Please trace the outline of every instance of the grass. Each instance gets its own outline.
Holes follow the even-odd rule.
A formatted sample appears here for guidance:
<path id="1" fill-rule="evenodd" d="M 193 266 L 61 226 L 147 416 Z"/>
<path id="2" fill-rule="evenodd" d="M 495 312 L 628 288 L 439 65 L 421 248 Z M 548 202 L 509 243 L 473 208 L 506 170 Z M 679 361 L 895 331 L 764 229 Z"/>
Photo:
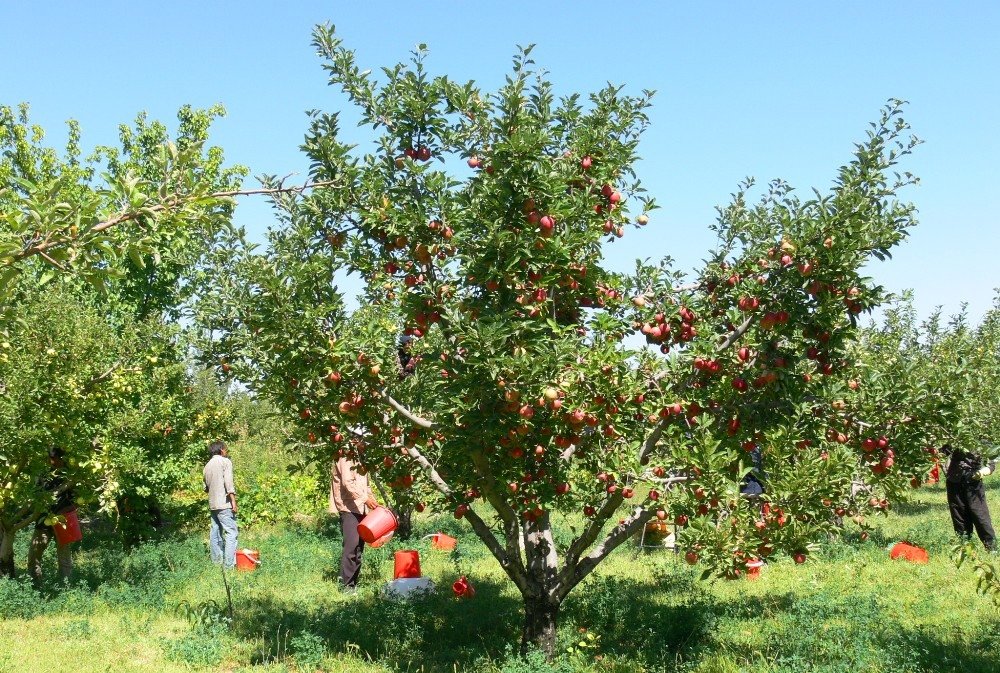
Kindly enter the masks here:
<path id="1" fill-rule="evenodd" d="M 1000 610 L 975 592 L 975 578 L 968 568 L 957 569 L 948 556 L 952 540 L 942 486 L 922 489 L 914 501 L 877 520 L 869 541 L 861 543 L 854 529 L 799 567 L 784 559 L 766 566 L 759 581 L 697 581 L 698 572 L 670 553 L 622 548 L 566 602 L 560 625 L 561 648 L 576 647 L 550 665 L 536 657 L 523 660 L 513 655 L 520 628 L 520 598 L 481 545 L 453 519 L 421 519 L 416 535 L 423 536 L 440 526 L 461 538 L 458 555 L 431 550 L 428 541 L 418 538 L 407 545 L 420 551 L 423 574 L 436 582 L 439 591 L 423 601 L 395 602 L 382 599 L 378 590 L 392 575 L 392 547 L 366 551 L 361 590 L 352 596 L 336 591 L 339 539 L 335 529 L 288 527 L 249 531 L 240 542 L 261 550 L 263 565 L 257 572 L 231 575 L 235 620 L 229 625 L 220 571 L 209 564 L 202 532 L 180 533 L 124 551 L 100 532 L 91 533 L 76 554 L 78 574 L 72 587 L 62 587 L 49 579 L 38 594 L 23 582 L 0 581 L 0 672 L 123 671 L 167 673 L 174 671 L 435 671 L 480 670 L 514 673 L 534 671 L 680 671 L 685 673 L 764 672 L 842 672 L 905 673 L 919 671 L 992 672 L 1000 669 L 995 653 L 1000 645 Z M 905 537 L 929 549 L 932 562 L 920 566 L 888 560 L 887 545 Z M 477 590 L 475 599 L 459 601 L 451 597 L 450 584 L 460 573 L 469 575 Z M 995 512 L 1000 504 L 1000 482 L 992 480 L 988 494 Z"/>

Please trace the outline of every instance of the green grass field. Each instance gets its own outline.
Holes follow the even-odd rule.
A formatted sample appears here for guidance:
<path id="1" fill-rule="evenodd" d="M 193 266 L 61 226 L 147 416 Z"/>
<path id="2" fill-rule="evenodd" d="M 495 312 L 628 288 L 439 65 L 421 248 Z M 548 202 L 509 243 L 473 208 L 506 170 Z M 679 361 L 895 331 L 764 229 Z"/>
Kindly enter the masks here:
<path id="1" fill-rule="evenodd" d="M 568 601 L 561 618 L 561 649 L 578 646 L 549 665 L 536 656 L 523 661 L 512 654 L 519 635 L 520 601 L 484 548 L 452 518 L 418 521 L 418 536 L 442 528 L 461 537 L 457 555 L 431 550 L 426 539 L 410 541 L 421 553 L 423 573 L 437 582 L 438 593 L 422 601 L 396 602 L 380 598 L 379 589 L 392 575 L 392 547 L 366 551 L 362 591 L 346 596 L 335 589 L 340 540 L 335 530 L 313 527 L 247 531 L 240 543 L 261 549 L 264 565 L 259 571 L 231 577 L 235 614 L 231 627 L 222 622 L 226 603 L 221 573 L 207 562 L 205 535 L 188 531 L 126 552 L 92 533 L 77 551 L 77 578 L 70 588 L 47 583 L 39 596 L 25 582 L 0 581 L 0 667 L 3 673 L 229 671 L 548 671 L 846 672 L 899 673 L 913 671 L 1000 672 L 1000 610 L 976 592 L 972 570 L 956 568 L 948 556 L 952 542 L 942 486 L 922 489 L 910 503 L 873 522 L 877 528 L 867 542 L 859 542 L 856 529 L 798 567 L 786 559 L 765 566 L 759 581 L 698 581 L 698 571 L 670 552 L 623 547 Z M 888 560 L 887 545 L 905 537 L 930 549 L 931 563 L 920 566 Z M 449 587 L 459 572 L 469 575 L 478 590 L 474 600 L 454 600 Z M 1000 511 L 1000 480 L 991 481 L 992 510 Z"/>

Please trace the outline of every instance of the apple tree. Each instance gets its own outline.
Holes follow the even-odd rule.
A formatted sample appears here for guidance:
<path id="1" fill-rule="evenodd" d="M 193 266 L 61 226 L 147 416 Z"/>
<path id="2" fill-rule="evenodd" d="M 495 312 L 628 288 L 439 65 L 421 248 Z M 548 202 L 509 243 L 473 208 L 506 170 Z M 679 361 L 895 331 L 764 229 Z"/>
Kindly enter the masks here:
<path id="1" fill-rule="evenodd" d="M 121 147 L 102 147 L 83 159 L 78 128 L 71 122 L 68 145 L 63 153 L 45 145 L 43 131 L 29 122 L 26 105 L 17 111 L 0 107 L 0 264 L 2 271 L 0 338 L 11 351 L 0 374 L 0 401 L 8 412 L 3 423 L 6 447 L 0 454 L 0 481 L 5 486 L 0 511 L 4 571 L 11 571 L 10 551 L 14 533 L 44 513 L 51 495 L 40 489 L 40 476 L 48 470 L 48 450 L 56 445 L 65 449 L 75 463 L 66 475 L 84 501 L 96 500 L 108 511 L 117 499 L 134 499 L 170 491 L 188 471 L 192 451 L 218 430 L 215 417 L 190 394 L 186 339 L 175 323 L 198 285 L 203 257 L 228 234 L 233 194 L 244 171 L 223 166 L 221 149 L 205 147 L 208 127 L 222 109 L 203 111 L 182 108 L 175 137 L 140 114 L 134 127 L 120 127 Z M 66 323 L 48 331 L 36 321 L 41 316 Z M 45 366 L 46 358 L 64 366 Z"/>
<path id="2" fill-rule="evenodd" d="M 3 430 L 0 451 L 0 574 L 13 574 L 13 542 L 16 532 L 34 523 L 48 508 L 56 494 L 43 488 L 52 471 L 47 458 L 52 447 L 66 448 L 66 485 L 74 484 L 83 503 L 96 496 L 104 474 L 101 456 L 93 442 L 111 405 L 115 404 L 121 387 L 123 358 L 138 348 L 135 338 L 122 338 L 110 329 L 97 310 L 53 286 L 7 308 L 9 319 L 0 347 L 0 426 Z"/>
<path id="3" fill-rule="evenodd" d="M 884 324 L 864 329 L 855 347 L 859 378 L 851 381 L 853 404 L 859 419 L 890 421 L 895 409 L 906 407 L 907 414 L 897 420 L 897 432 L 907 435 L 904 445 L 928 453 L 937 465 L 940 459 L 939 448 L 946 444 L 995 457 L 1000 430 L 997 408 L 1000 398 L 997 385 L 1000 374 L 1000 313 L 994 305 L 979 325 L 971 325 L 965 310 L 945 321 L 939 308 L 924 322 L 918 322 L 910 295 L 886 309 Z M 914 472 L 911 477 L 912 486 L 918 486 L 926 475 Z M 861 448 L 873 453 L 869 442 Z M 911 466 L 920 467 L 919 460 Z"/>
<path id="4" fill-rule="evenodd" d="M 557 617 L 563 601 L 604 559 L 655 517 L 675 522 L 690 562 L 735 577 L 754 559 L 784 552 L 803 562 L 834 525 L 838 507 L 866 513 L 874 506 L 857 496 L 859 483 L 879 507 L 929 457 L 923 452 L 898 451 L 894 463 L 874 471 L 861 446 L 862 433 L 897 443 L 905 406 L 862 420 L 850 408 L 858 318 L 887 297 L 861 268 L 888 255 L 914 225 L 913 208 L 896 197 L 915 178 L 892 169 L 915 146 L 897 100 L 889 103 L 828 189 L 803 200 L 779 180 L 757 192 L 749 180 L 718 213 L 718 243 L 702 268 L 688 276 L 672 268 L 669 259 L 639 262 L 630 273 L 610 269 L 603 249 L 636 227 L 655 230 L 655 204 L 633 172 L 653 93 L 630 95 L 611 85 L 591 95 L 560 97 L 522 50 L 504 84 L 494 93 L 428 73 L 422 46 L 408 63 L 382 69 L 380 79 L 359 67 L 329 26 L 313 33 L 328 73 L 371 131 L 369 151 L 362 153 L 341 139 L 338 115 L 314 111 L 303 147 L 320 190 L 275 198 L 280 216 L 265 250 L 233 250 L 217 274 L 218 284 L 204 308 L 227 368 L 253 388 L 268 393 L 297 424 L 309 456 L 350 455 L 397 490 L 434 489 L 430 506 L 466 520 L 522 594 L 525 616 L 521 641 L 554 653 Z M 399 315 L 393 327 L 348 308 L 338 287 L 346 273 L 363 279 L 367 315 Z M 571 543 L 561 547 L 552 534 L 556 511 L 582 518 Z M 400 336 L 413 337 L 401 358 Z"/>
<path id="5" fill-rule="evenodd" d="M 974 451 L 988 459 L 1000 459 L 1000 417 L 997 410 L 1000 406 L 1000 304 L 997 300 L 978 325 L 972 324 L 964 307 L 960 313 L 945 320 L 939 308 L 926 320 L 919 322 L 910 297 L 905 298 L 887 311 L 884 324 L 866 329 L 857 345 L 860 369 L 866 376 L 864 385 L 859 384 L 858 408 L 868 406 L 867 416 L 879 413 L 875 400 L 893 405 L 893 395 L 906 397 L 908 415 L 900 421 L 900 429 L 910 436 L 912 449 L 925 451 L 938 469 L 937 476 L 943 478 L 946 458 L 939 449 L 944 445 Z M 952 550 L 957 566 L 970 567 L 976 576 L 978 591 L 1000 601 L 1000 570 L 989 556 L 980 554 L 973 543 L 961 539 Z M 927 474 L 914 469 L 909 484 L 915 488 L 925 482 Z"/>

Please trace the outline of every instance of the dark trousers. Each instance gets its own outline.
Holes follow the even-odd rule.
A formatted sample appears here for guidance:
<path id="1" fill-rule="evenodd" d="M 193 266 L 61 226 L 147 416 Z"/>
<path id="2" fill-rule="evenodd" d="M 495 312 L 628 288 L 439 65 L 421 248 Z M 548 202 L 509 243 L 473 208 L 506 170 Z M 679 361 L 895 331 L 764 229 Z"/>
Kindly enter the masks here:
<path id="1" fill-rule="evenodd" d="M 341 569 L 340 582 L 346 588 L 355 588 L 360 574 L 364 544 L 358 533 L 358 526 L 365 515 L 349 512 L 340 512 L 340 519 L 343 538 L 343 548 L 341 560 Z"/>
<path id="2" fill-rule="evenodd" d="M 46 549 L 55 536 L 52 526 L 39 525 L 35 527 L 33 536 L 29 546 L 28 561 L 28 569 L 34 581 L 38 583 L 42 578 L 42 559 Z M 72 573 L 72 563 L 71 548 L 69 544 L 63 545 L 56 542 L 56 549 L 58 569 L 60 578 L 69 579 Z"/>
<path id="3" fill-rule="evenodd" d="M 995 548 L 995 535 L 985 496 L 985 489 L 981 479 L 972 481 L 946 481 L 946 487 L 948 504 L 954 528 L 957 534 L 964 537 L 971 537 L 974 528 L 985 548 L 991 550 Z"/>

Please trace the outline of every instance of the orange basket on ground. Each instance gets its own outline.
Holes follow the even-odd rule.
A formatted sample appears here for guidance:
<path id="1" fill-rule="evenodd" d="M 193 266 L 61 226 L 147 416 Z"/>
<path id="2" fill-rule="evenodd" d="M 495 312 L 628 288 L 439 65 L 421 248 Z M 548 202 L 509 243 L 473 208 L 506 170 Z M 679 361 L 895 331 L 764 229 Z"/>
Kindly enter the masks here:
<path id="1" fill-rule="evenodd" d="M 256 570 L 260 563 L 260 554 L 259 550 L 243 549 L 236 550 L 236 568 L 239 570 L 251 571 Z"/>
<path id="2" fill-rule="evenodd" d="M 457 544 L 457 539 L 442 533 L 436 533 L 431 535 L 431 543 L 433 548 L 445 551 L 449 551 L 454 550 Z"/>

